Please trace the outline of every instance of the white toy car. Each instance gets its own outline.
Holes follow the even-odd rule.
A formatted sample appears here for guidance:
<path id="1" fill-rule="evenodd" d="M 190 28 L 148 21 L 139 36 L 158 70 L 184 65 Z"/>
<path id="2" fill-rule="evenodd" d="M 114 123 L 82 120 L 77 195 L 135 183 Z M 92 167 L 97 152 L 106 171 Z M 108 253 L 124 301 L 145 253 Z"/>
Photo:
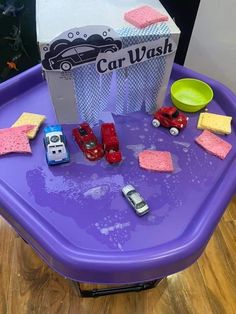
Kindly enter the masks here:
<path id="1" fill-rule="evenodd" d="M 149 208 L 147 204 L 141 196 L 135 189 L 132 185 L 126 185 L 126 186 L 122 188 L 122 192 L 131 205 L 135 210 L 136 213 L 140 216 L 144 215 L 145 214 L 149 211 Z"/>
<path id="2" fill-rule="evenodd" d="M 62 127 L 59 125 L 52 125 L 54 126 L 49 126 L 44 128 L 44 144 L 46 152 L 46 158 L 48 165 L 54 165 L 62 163 L 69 162 L 70 160 L 69 152 L 66 146 L 66 138 L 64 134 L 63 135 Z"/>

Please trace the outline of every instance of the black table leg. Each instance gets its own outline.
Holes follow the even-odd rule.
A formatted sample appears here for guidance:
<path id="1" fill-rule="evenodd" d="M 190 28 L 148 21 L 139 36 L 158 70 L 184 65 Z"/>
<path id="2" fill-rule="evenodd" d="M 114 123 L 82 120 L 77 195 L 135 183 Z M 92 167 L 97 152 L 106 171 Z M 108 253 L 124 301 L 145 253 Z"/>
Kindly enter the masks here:
<path id="1" fill-rule="evenodd" d="M 81 297 L 96 297 L 109 295 L 121 293 L 135 292 L 139 292 L 145 290 L 155 288 L 157 284 L 158 284 L 165 278 L 161 278 L 159 279 L 147 282 L 121 286 L 117 287 L 104 288 L 100 289 L 85 290 L 81 289 L 80 283 L 78 282 L 72 281 L 76 289 Z"/>

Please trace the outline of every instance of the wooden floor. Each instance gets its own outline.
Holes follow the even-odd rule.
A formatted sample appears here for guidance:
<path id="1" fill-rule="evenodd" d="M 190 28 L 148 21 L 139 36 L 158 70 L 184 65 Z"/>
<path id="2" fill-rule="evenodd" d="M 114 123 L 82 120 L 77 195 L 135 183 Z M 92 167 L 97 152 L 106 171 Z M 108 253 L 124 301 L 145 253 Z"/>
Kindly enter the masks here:
<path id="1" fill-rule="evenodd" d="M 37 256 L 28 245 L 23 242 L 6 222 L 0 217 L 0 314 L 31 314 L 35 313 L 46 314 L 58 314 L 115 313 L 119 314 L 128 313 L 137 314 L 168 313 L 180 314 L 191 313 L 208 314 L 213 313 L 226 314 L 236 314 L 236 197 L 234 197 L 201 258 L 189 268 L 164 280 L 157 288 L 139 293 L 134 293 L 91 299 L 80 299 L 69 280 L 64 279 L 46 266 Z"/>

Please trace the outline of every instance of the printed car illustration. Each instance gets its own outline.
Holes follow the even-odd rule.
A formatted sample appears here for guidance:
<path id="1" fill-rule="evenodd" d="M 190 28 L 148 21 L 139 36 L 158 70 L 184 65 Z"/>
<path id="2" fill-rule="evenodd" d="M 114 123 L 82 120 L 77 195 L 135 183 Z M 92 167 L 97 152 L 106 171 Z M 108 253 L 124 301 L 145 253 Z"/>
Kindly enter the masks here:
<path id="1" fill-rule="evenodd" d="M 126 185 L 126 186 L 122 188 L 122 192 L 125 197 L 131 205 L 135 210 L 136 213 L 140 216 L 144 215 L 145 214 L 149 211 L 149 207 L 141 196 L 135 189 L 132 185 Z"/>
<path id="2" fill-rule="evenodd" d="M 44 128 L 44 144 L 46 152 L 46 158 L 48 165 L 54 165 L 69 162 L 70 160 L 69 152 L 66 146 L 66 138 L 60 125 L 53 125 Z"/>
<path id="3" fill-rule="evenodd" d="M 179 134 L 179 131 L 185 127 L 186 127 L 188 119 L 184 114 L 179 112 L 175 107 L 162 107 L 154 114 L 154 118 L 152 121 L 152 125 L 155 127 L 163 126 L 167 128 L 169 128 L 170 134 L 175 136 Z"/>
<path id="4" fill-rule="evenodd" d="M 105 154 L 106 160 L 111 164 L 120 162 L 122 160 L 122 156 L 120 151 L 119 148 L 119 142 L 115 128 L 115 127 L 114 123 L 103 123 L 101 126 L 102 141 L 103 147 Z"/>
<path id="5" fill-rule="evenodd" d="M 68 71 L 74 66 L 85 63 L 90 62 L 95 60 L 99 53 L 104 53 L 110 51 L 110 52 L 114 52 L 118 50 L 118 46 L 114 43 L 99 45 L 88 44 L 86 43 L 87 44 L 82 44 L 74 46 L 71 46 L 65 49 L 54 57 L 49 58 L 49 62 L 52 69 L 60 69 L 64 71 Z"/>
<path id="6" fill-rule="evenodd" d="M 85 155 L 88 160 L 94 161 L 99 159 L 102 158 L 104 154 L 103 149 L 101 144 L 99 144 L 97 139 L 91 128 L 88 123 L 84 122 L 77 127 L 72 130 L 72 134 L 76 142 Z"/>

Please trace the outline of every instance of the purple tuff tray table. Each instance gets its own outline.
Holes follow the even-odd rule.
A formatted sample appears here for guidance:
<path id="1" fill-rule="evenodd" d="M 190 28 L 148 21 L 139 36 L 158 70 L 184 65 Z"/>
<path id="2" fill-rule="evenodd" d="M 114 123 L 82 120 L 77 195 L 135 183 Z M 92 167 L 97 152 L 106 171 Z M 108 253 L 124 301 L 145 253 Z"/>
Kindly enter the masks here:
<path id="1" fill-rule="evenodd" d="M 147 281 L 163 277 L 181 270 L 189 266 L 200 256 L 211 236 L 236 188 L 236 124 L 233 118 L 232 134 L 224 138 L 234 146 L 224 161 L 207 153 L 194 142 L 194 138 L 202 132 L 196 128 L 199 113 L 191 114 L 187 128 L 176 137 L 169 135 L 168 130 L 163 128 L 156 129 L 151 126 L 151 116 L 141 112 L 125 116 L 115 116 L 115 121 L 124 159 L 120 165 L 110 166 L 104 159 L 94 162 L 87 161 L 71 138 L 71 125 L 64 126 L 71 155 L 71 163 L 53 167 L 47 165 L 42 140 L 43 136 L 42 127 L 36 138 L 31 141 L 33 155 L 12 154 L 0 158 L 0 213 L 33 248 L 50 267 L 64 276 L 76 281 L 104 283 L 131 283 Z M 37 66 L 0 85 L 0 128 L 10 127 L 24 110 L 47 115 L 46 124 L 54 124 L 56 120 L 46 84 L 42 79 L 40 66 Z M 205 81 L 210 84 L 214 91 L 214 99 L 208 106 L 209 112 L 224 114 L 236 117 L 236 96 L 228 89 L 220 83 L 180 66 L 174 65 L 170 82 L 183 77 L 194 77 Z M 137 153 L 144 149 L 154 149 L 171 151 L 174 161 L 175 170 L 173 174 L 150 172 L 138 167 Z M 121 194 L 121 188 L 128 183 L 133 184 L 146 200 L 150 207 L 150 212 L 142 217 L 138 217 Z M 166 105 L 171 105 L 169 93 L 166 98 Z M 98 126 L 94 132 L 99 134 Z"/>

